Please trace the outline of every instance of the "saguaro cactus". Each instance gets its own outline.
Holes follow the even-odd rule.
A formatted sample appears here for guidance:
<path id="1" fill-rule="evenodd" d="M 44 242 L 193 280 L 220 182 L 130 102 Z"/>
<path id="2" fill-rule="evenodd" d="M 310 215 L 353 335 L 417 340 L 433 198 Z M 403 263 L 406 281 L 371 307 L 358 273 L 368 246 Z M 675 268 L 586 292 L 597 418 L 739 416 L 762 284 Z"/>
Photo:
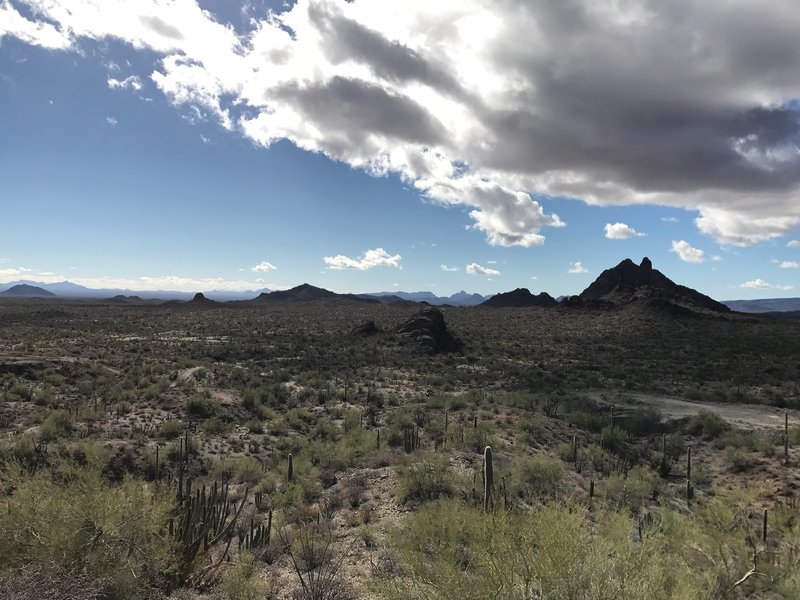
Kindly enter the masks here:
<path id="1" fill-rule="evenodd" d="M 287 482 L 292 482 L 293 480 L 293 457 L 292 453 L 289 453 L 288 455 Z"/>
<path id="2" fill-rule="evenodd" d="M 483 472 L 484 478 L 484 500 L 483 507 L 485 512 L 488 512 L 494 480 L 493 465 L 493 454 L 491 446 L 486 446 L 484 452 Z"/>
<path id="3" fill-rule="evenodd" d="M 783 438 L 784 444 L 784 463 L 788 466 L 789 460 L 789 442 L 788 419 L 788 411 L 785 411 L 785 415 L 784 434 Z"/>

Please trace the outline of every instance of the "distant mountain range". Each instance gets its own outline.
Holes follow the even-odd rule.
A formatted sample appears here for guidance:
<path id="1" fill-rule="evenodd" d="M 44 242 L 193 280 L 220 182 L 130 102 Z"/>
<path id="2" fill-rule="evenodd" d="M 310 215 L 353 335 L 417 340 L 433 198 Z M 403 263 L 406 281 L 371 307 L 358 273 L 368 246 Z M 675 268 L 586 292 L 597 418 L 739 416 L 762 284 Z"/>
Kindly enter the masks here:
<path id="1" fill-rule="evenodd" d="M 524 288 L 487 296 L 463 291 L 447 296 L 438 296 L 429 291 L 406 292 L 398 291 L 363 294 L 341 294 L 305 283 L 288 290 L 271 291 L 267 289 L 239 291 L 214 290 L 199 294 L 169 290 L 147 291 L 112 289 L 93 289 L 67 281 L 50 284 L 27 280 L 16 281 L 0 285 L 0 296 L 14 298 L 48 298 L 95 299 L 117 304 L 139 304 L 160 301 L 176 301 L 212 307 L 221 302 L 236 302 L 256 305 L 263 304 L 278 304 L 327 299 L 343 299 L 360 302 L 389 304 L 422 302 L 432 305 L 506 307 L 551 307 L 560 305 L 567 307 L 602 307 L 619 306 L 636 302 L 656 307 L 680 310 L 723 312 L 731 310 L 755 313 L 783 313 L 787 316 L 800 310 L 800 298 L 787 298 L 752 300 L 728 300 L 721 303 L 692 289 L 673 282 L 653 267 L 649 259 L 645 258 L 639 265 L 628 259 L 605 271 L 579 295 L 554 298 L 545 292 L 534 294 Z"/>
<path id="2" fill-rule="evenodd" d="M 62 298 L 79 299 L 110 299 L 116 297 L 118 301 L 122 298 L 136 298 L 140 300 L 178 300 L 189 301 L 194 298 L 195 293 L 170 290 L 145 291 L 113 288 L 101 289 L 90 288 L 67 281 L 55 283 L 45 283 L 27 280 L 20 280 L 0 285 L 0 293 L 18 285 L 34 286 Z M 271 291 L 265 288 L 251 290 L 239 291 L 215 290 L 204 292 L 206 297 L 219 301 L 248 300 L 257 296 L 261 293 Z"/>
<path id="3" fill-rule="evenodd" d="M 774 298 L 772 299 L 742 300 L 726 300 L 722 302 L 733 310 L 741 312 L 756 313 L 779 312 L 795 312 L 800 311 L 800 298 Z"/>

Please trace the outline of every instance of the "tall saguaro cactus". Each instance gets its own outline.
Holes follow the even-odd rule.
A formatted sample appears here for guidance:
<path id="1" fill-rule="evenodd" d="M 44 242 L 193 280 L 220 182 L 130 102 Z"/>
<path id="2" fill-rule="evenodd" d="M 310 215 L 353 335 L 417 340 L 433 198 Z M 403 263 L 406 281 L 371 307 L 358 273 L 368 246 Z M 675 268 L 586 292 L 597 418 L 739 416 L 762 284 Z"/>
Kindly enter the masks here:
<path id="1" fill-rule="evenodd" d="M 488 512 L 491 499 L 491 495 L 493 486 L 493 454 L 491 446 L 486 446 L 484 452 L 483 474 L 484 476 L 484 500 L 483 504 L 484 512 Z"/>

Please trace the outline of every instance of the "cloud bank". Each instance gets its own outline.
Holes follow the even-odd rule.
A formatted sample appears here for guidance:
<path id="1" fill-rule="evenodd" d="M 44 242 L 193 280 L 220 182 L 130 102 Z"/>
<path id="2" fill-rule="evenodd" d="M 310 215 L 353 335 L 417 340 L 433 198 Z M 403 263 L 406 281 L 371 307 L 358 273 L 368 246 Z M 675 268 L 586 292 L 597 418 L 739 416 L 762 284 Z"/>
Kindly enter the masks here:
<path id="1" fill-rule="evenodd" d="M 595 205 L 655 204 L 697 211 L 696 226 L 722 244 L 746 246 L 786 235 L 800 225 L 800 80 L 796 74 L 800 56 L 800 14 L 794 0 L 712 2 L 633 0 L 504 1 L 486 0 L 353 0 L 302 0 L 278 13 L 253 14 L 247 30 L 236 29 L 190 0 L 0 0 L 0 33 L 49 49 L 76 51 L 81 40 L 116 39 L 159 56 L 152 73 L 135 73 L 115 87 L 135 89 L 134 81 L 149 79 L 171 102 L 215 116 L 221 125 L 265 147 L 281 139 L 377 175 L 394 173 L 435 203 L 465 206 L 473 226 L 493 245 L 531 247 L 544 243 L 543 229 L 565 225 L 542 205 L 555 197 L 576 198 Z"/>

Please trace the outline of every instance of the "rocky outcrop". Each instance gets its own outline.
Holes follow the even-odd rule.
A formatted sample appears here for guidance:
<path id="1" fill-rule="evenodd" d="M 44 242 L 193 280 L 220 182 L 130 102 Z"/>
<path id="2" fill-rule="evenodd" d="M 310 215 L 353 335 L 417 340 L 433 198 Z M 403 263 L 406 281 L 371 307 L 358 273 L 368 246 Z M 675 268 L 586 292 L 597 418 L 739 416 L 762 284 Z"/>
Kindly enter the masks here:
<path id="1" fill-rule="evenodd" d="M 413 341 L 420 350 L 429 354 L 458 351 L 463 345 L 460 340 L 449 331 L 446 325 L 443 313 L 435 307 L 428 307 L 414 314 L 394 331 L 396 336 Z"/>
<path id="2" fill-rule="evenodd" d="M 370 320 L 363 323 L 352 329 L 351 335 L 357 337 L 369 337 L 377 334 L 381 332 L 381 331 L 377 326 L 374 321 Z"/>

